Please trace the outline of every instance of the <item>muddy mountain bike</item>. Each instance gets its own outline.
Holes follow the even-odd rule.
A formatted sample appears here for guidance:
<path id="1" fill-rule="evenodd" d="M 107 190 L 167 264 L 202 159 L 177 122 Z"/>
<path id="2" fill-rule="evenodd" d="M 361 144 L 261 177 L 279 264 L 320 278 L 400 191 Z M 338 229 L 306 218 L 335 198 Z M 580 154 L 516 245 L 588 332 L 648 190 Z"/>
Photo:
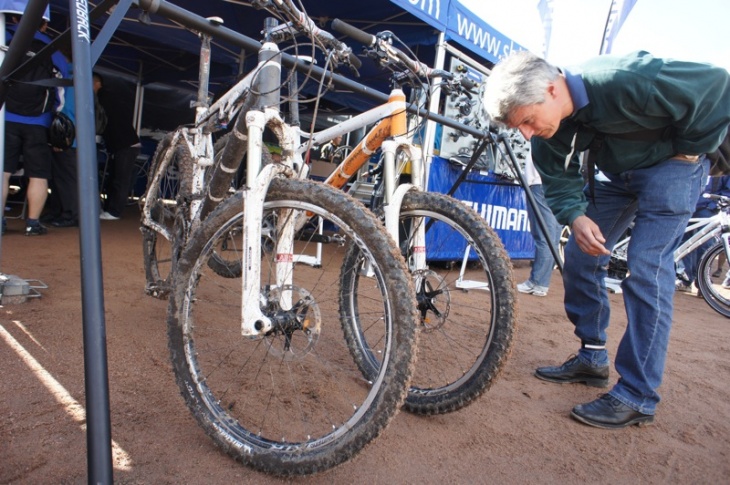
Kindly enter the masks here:
<path id="1" fill-rule="evenodd" d="M 146 246 L 163 238 L 171 243 L 168 316 L 168 338 L 173 368 L 180 391 L 197 422 L 221 449 L 246 465 L 277 475 L 307 474 L 325 470 L 348 460 L 381 433 L 404 402 L 412 372 L 416 330 L 415 294 L 402 257 L 378 220 L 354 199 L 331 187 L 298 178 L 297 130 L 283 121 L 279 113 L 282 56 L 276 43 L 263 42 L 257 67 L 216 103 L 207 107 L 207 89 L 202 88 L 195 123 L 177 130 L 159 147 L 143 208 L 142 220 Z M 257 3 L 282 20 L 286 30 L 307 35 L 329 54 L 346 62 L 348 48 L 320 29 L 289 0 Z M 352 346 L 342 329 L 342 322 L 354 319 L 381 335 L 373 349 L 379 368 L 365 377 L 354 358 Z M 365 285 L 343 288 L 342 262 L 350 246 L 362 253 L 362 265 L 373 275 Z M 275 135 L 284 153 L 280 164 L 267 161 L 262 140 L 266 128 Z M 218 152 L 211 137 L 234 112 L 238 114 L 232 135 Z M 321 266 L 297 264 L 297 255 L 305 254 L 318 244 L 324 245 Z M 179 183 L 173 199 L 161 197 L 160 186 L 173 167 Z M 241 189 L 231 193 L 231 179 L 246 152 L 246 176 Z M 344 292 L 352 292 L 359 303 L 356 317 L 339 303 Z M 312 230 L 313 220 L 322 225 L 323 231 Z"/>
<path id="2" fill-rule="evenodd" d="M 406 97 L 399 84 L 409 80 L 420 88 L 423 81 L 441 77 L 444 89 L 463 92 L 475 89 L 475 83 L 467 77 L 432 69 L 395 46 L 397 40 L 391 32 L 385 32 L 374 36 L 336 19 L 332 28 L 361 42 L 366 48 L 366 54 L 394 73 L 394 87 L 388 102 L 314 135 L 314 142 L 319 143 L 359 128 L 374 125 L 325 181 L 329 185 L 342 188 L 378 148 L 382 156 L 374 177 L 376 181 L 370 209 L 379 215 L 405 258 L 415 286 L 419 317 L 419 357 L 406 401 L 405 409 L 418 414 L 438 414 L 458 410 L 473 402 L 492 385 L 502 368 L 510 351 L 515 322 L 514 284 L 509 258 L 498 236 L 478 214 L 461 202 L 446 195 L 426 191 L 426 169 L 421 149 L 412 143 L 407 126 Z M 345 333 L 356 353 L 357 362 L 366 377 L 378 372 L 377 350 L 381 333 L 371 331 L 367 322 L 359 319 L 360 297 L 355 289 L 370 283 L 368 272 L 354 270 L 364 267 L 360 248 L 350 244 L 343 261 L 341 307 L 349 309 L 344 327 Z M 398 183 L 405 167 L 410 167 L 409 183 Z"/>

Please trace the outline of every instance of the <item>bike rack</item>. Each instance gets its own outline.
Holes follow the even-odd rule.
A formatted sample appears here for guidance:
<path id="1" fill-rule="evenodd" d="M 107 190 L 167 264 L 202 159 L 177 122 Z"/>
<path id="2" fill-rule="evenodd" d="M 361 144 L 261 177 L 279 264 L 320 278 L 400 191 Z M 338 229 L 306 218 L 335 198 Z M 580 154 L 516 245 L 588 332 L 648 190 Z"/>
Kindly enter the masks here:
<path id="1" fill-rule="evenodd" d="M 462 260 L 459 276 L 455 283 L 456 287 L 464 290 L 475 289 L 490 291 L 489 284 L 487 283 L 471 280 L 465 280 L 464 277 L 466 269 L 468 262 L 470 250 L 470 245 L 465 250 L 464 256 Z"/>
<path id="2" fill-rule="evenodd" d="M 33 279 L 24 279 L 14 275 L 0 275 L 0 304 L 4 305 L 13 304 L 24 303 L 30 298 L 39 298 L 43 295 L 37 290 L 49 288 L 46 284 L 39 280 Z"/>

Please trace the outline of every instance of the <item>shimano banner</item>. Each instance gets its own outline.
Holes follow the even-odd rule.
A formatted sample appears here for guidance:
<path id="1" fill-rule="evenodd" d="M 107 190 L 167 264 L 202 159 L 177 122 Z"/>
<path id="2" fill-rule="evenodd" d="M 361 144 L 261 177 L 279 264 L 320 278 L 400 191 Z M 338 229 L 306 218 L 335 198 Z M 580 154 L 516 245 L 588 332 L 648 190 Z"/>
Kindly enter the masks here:
<path id="1" fill-rule="evenodd" d="M 524 190 L 517 184 L 500 182 L 500 177 L 473 172 L 458 188 L 453 197 L 472 208 L 496 231 L 512 259 L 534 259 L 534 244 L 528 220 Z M 440 157 L 434 157 L 431 164 L 428 190 L 447 194 L 461 173 L 460 169 L 451 165 L 448 161 Z M 426 257 L 430 260 L 459 260 L 463 257 L 465 248 L 446 248 L 437 254 L 428 253 Z M 449 236 L 437 230 L 430 230 L 427 234 L 427 248 L 439 246 L 428 241 L 443 240 Z"/>
<path id="2" fill-rule="evenodd" d="M 456 0 L 390 0 L 395 4 L 441 31 L 446 33 L 447 38 L 453 40 L 483 58 L 494 63 L 514 51 L 525 50 L 522 46 L 516 43 L 478 17 Z"/>

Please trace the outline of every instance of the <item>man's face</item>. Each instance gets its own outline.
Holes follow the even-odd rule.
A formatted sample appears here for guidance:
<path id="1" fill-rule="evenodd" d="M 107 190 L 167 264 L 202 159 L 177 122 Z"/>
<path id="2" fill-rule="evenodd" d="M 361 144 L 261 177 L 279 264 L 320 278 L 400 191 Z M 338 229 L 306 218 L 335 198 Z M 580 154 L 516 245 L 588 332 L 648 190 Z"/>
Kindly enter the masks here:
<path id="1" fill-rule="evenodd" d="M 550 85 L 547 90 L 545 101 L 541 103 L 522 106 L 515 109 L 511 112 L 506 124 L 511 128 L 517 128 L 527 141 L 533 136 L 537 136 L 546 139 L 550 138 L 555 134 L 559 127 L 561 120 L 561 110 L 554 94 L 554 86 Z"/>

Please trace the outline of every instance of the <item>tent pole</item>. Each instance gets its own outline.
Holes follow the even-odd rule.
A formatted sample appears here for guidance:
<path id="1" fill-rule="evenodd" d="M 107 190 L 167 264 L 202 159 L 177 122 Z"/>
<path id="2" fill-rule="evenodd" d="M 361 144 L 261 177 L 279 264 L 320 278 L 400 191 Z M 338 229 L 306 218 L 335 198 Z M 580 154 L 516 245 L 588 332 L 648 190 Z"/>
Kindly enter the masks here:
<path id="1" fill-rule="evenodd" d="M 71 22 L 71 43 L 73 59 L 73 79 L 75 94 L 78 196 L 79 204 L 82 306 L 86 405 L 88 483 L 101 484 L 112 484 L 113 478 L 108 370 L 100 234 L 98 178 L 95 137 L 94 102 L 92 85 L 91 34 L 87 0 L 68 0 Z"/>
<path id="2" fill-rule="evenodd" d="M 140 61 L 138 77 L 137 76 L 135 95 L 134 118 L 134 127 L 138 135 L 140 131 L 141 125 L 142 112 L 143 98 L 143 91 L 144 89 L 142 85 L 143 67 L 143 63 L 144 62 Z"/>
<path id="3" fill-rule="evenodd" d="M 430 167 L 434 151 L 436 130 L 437 124 L 434 120 L 428 118 L 422 142 L 423 146 L 423 151 L 424 169 L 423 178 L 424 188 L 428 188 L 428 180 L 430 172 Z M 445 62 L 445 32 L 440 32 L 436 44 L 436 54 L 434 64 L 435 69 L 443 70 Z M 439 111 L 441 96 L 441 86 L 440 88 L 441 77 L 432 79 L 432 85 L 435 87 L 432 93 L 428 108 L 429 112 L 438 113 Z"/>

